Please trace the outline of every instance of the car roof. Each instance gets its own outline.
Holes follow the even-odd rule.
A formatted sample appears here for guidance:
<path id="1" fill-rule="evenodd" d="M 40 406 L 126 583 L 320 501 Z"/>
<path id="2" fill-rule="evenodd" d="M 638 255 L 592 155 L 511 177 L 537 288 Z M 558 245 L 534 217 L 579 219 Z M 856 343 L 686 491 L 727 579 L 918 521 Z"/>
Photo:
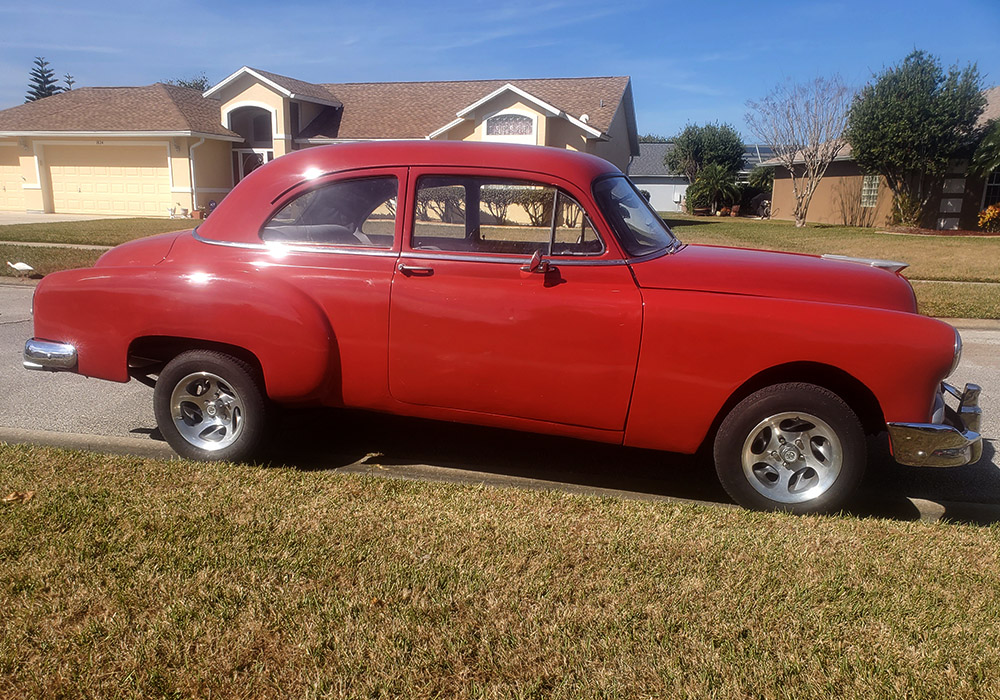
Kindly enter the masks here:
<path id="1" fill-rule="evenodd" d="M 586 189 L 597 176 L 608 174 L 620 174 L 620 170 L 609 162 L 592 155 L 551 147 L 473 142 L 406 140 L 350 143 L 309 148 L 287 154 L 255 170 L 225 197 L 211 217 L 198 227 L 198 234 L 205 238 L 223 241 L 257 241 L 259 228 L 274 209 L 274 202 L 286 192 L 306 181 L 331 174 L 362 169 L 405 167 L 476 167 L 542 173 L 573 182 Z"/>

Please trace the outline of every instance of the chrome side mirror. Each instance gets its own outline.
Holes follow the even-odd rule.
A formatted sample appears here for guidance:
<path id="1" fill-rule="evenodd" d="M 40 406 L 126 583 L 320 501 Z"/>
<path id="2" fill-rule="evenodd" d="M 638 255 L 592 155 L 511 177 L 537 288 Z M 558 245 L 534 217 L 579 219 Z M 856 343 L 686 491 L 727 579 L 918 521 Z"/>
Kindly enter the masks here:
<path id="1" fill-rule="evenodd" d="M 546 260 L 543 260 L 540 251 L 536 250 L 533 254 L 528 264 L 521 266 L 521 270 L 525 272 L 536 273 L 546 273 L 555 268 Z"/>

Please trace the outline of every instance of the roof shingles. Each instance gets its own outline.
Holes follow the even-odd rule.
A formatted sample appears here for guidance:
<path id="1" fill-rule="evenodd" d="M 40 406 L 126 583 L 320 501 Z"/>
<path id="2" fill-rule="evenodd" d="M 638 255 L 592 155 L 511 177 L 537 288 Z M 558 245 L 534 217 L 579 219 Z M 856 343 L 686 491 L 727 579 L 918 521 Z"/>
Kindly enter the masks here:
<path id="1" fill-rule="evenodd" d="M 608 77 L 465 81 L 313 84 L 257 69 L 250 69 L 295 95 L 315 99 L 334 105 L 303 131 L 307 137 L 351 139 L 383 138 L 424 138 L 455 120 L 457 113 L 509 83 L 577 119 L 587 114 L 587 125 L 606 134 L 630 84 L 627 76 Z M 219 103 L 192 89 L 158 83 L 142 87 L 82 88 L 0 111 L 0 132 L 76 131 L 105 132 L 185 131 L 229 137 L 237 136 L 220 124 Z"/>
<path id="2" fill-rule="evenodd" d="M 613 77 L 423 82 L 355 83 L 324 84 L 325 88 L 345 106 L 337 137 L 342 138 L 423 138 L 453 121 L 458 112 L 509 83 L 576 118 L 588 114 L 588 125 L 602 132 L 606 132 L 623 97 L 629 77 Z"/>
<path id="3" fill-rule="evenodd" d="M 158 83 L 141 87 L 104 87 L 80 88 L 0 111 L 0 132 L 185 132 L 234 137 L 238 136 L 220 124 L 218 102 L 204 98 L 199 91 L 182 87 Z"/>

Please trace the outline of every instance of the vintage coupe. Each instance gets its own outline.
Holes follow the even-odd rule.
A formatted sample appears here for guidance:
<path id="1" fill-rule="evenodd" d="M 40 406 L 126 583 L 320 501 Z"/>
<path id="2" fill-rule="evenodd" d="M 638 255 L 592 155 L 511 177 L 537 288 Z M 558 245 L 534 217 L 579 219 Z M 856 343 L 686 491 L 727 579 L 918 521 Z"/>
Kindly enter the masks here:
<path id="1" fill-rule="evenodd" d="M 339 406 L 510 428 L 682 453 L 711 452 L 722 485 L 737 502 L 751 508 L 815 512 L 839 508 L 858 483 L 867 462 L 865 434 L 888 430 L 895 460 L 906 465 L 940 467 L 965 465 L 980 458 L 978 386 L 957 389 L 942 382 L 960 361 L 961 339 L 952 326 L 917 314 L 914 294 L 898 264 L 681 244 L 619 169 L 599 158 L 552 148 L 452 142 L 384 142 L 331 146 L 294 152 L 260 168 L 240 183 L 198 229 L 132 241 L 107 252 L 94 267 L 49 274 L 34 295 L 34 337 L 26 342 L 24 364 L 28 369 L 61 370 L 124 383 L 132 376 L 154 386 L 153 401 L 159 430 L 177 453 L 189 458 L 237 460 L 251 457 L 263 442 L 272 406 Z M 945 407 L 945 394 L 954 394 L 958 405 Z"/>

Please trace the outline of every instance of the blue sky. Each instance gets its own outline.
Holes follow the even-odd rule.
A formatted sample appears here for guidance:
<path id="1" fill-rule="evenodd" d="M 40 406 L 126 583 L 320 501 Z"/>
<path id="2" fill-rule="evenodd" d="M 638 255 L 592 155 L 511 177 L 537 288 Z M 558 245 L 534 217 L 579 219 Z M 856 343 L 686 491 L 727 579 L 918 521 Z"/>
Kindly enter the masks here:
<path id="1" fill-rule="evenodd" d="M 907 0 L 780 2 L 767 0 L 698 2 L 615 2 L 611 0 L 551 0 L 407 2 L 219 1 L 205 7 L 182 0 L 142 3 L 134 1 L 16 2 L 0 0 L 0 109 L 22 103 L 33 56 L 46 56 L 59 76 L 70 71 L 81 86 L 140 85 L 203 72 L 215 83 L 244 64 L 314 82 L 349 82 L 626 75 L 632 76 L 639 131 L 673 135 L 689 122 L 728 121 L 748 137 L 744 121 L 746 100 L 758 98 L 777 82 L 840 74 L 849 84 L 860 86 L 882 67 L 896 63 L 916 46 L 937 55 L 945 64 L 976 62 L 988 86 L 1000 84 L 1000 0 L 957 0 L 950 3 Z"/>

